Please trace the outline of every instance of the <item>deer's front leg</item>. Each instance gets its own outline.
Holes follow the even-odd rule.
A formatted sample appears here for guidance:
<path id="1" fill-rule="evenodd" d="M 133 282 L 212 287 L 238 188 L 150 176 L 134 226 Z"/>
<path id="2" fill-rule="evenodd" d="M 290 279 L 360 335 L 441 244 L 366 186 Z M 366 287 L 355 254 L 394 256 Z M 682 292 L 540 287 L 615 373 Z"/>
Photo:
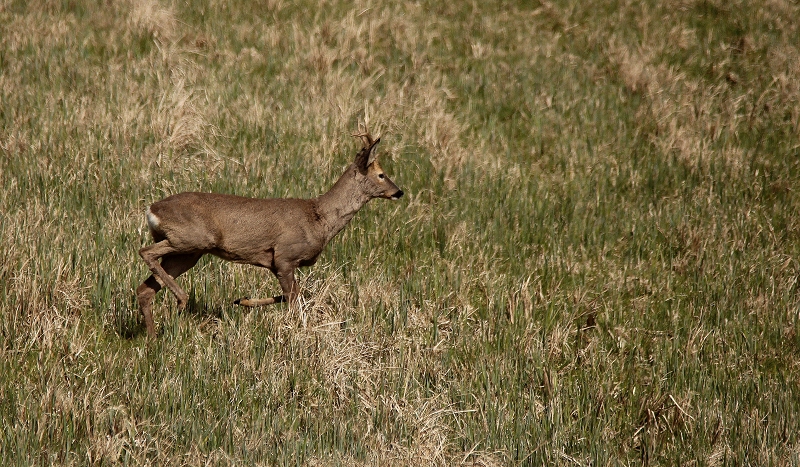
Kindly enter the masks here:
<path id="1" fill-rule="evenodd" d="M 298 287 L 294 275 L 294 268 L 287 268 L 286 270 L 278 271 L 276 275 L 282 288 L 283 294 L 282 299 L 291 305 L 296 304 L 299 294 Z"/>
<path id="2" fill-rule="evenodd" d="M 285 302 L 296 303 L 298 295 L 298 289 L 294 275 L 294 269 L 286 268 L 286 270 L 274 272 L 278 279 L 282 289 L 283 295 L 261 299 L 244 298 L 235 300 L 234 304 L 246 307 L 255 307 Z"/>
<path id="3" fill-rule="evenodd" d="M 271 297 L 263 299 L 259 299 L 243 298 L 235 300 L 234 304 L 246 307 L 254 307 L 267 305 L 284 302 L 284 298 L 281 294 L 280 296 Z"/>

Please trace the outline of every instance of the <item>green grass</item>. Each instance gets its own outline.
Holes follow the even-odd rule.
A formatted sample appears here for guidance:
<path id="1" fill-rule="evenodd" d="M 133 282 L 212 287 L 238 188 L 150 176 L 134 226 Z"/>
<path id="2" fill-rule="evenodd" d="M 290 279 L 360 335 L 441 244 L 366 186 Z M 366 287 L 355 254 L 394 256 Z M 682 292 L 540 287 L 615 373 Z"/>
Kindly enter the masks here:
<path id="1" fill-rule="evenodd" d="M 0 457 L 3 465 L 790 465 L 800 464 L 800 300 L 798 294 L 800 143 L 800 7 L 794 2 L 513 2 L 443 3 L 59 1 L 0 1 L 0 302 Z M 208 258 L 179 280 L 191 294 L 189 309 L 178 313 L 173 296 L 161 293 L 154 307 L 160 338 L 147 340 L 135 306 L 134 289 L 148 272 L 136 251 L 149 242 L 143 217 L 147 205 L 174 192 L 199 190 L 265 197 L 311 197 L 326 191 L 356 154 L 357 141 L 349 136 L 363 120 L 379 136 L 382 165 L 408 196 L 395 203 L 373 200 L 328 247 L 317 265 L 300 273 L 304 306 L 292 313 L 284 305 L 246 311 L 231 304 L 236 297 L 275 295 L 278 281 L 263 271 Z"/>

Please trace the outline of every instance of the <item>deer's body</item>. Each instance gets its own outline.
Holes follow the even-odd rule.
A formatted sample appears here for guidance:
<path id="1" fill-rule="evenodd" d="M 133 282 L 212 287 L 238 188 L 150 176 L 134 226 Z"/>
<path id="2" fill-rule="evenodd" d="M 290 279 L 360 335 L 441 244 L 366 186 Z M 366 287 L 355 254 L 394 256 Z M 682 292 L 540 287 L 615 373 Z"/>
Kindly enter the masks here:
<path id="1" fill-rule="evenodd" d="M 297 267 L 313 265 L 328 242 L 347 225 L 357 211 L 374 197 L 397 199 L 404 194 L 383 172 L 378 163 L 370 158 L 371 151 L 378 140 L 373 141 L 367 134 L 363 134 L 364 148 L 357 154 L 356 159 L 328 192 L 314 199 L 259 199 L 222 194 L 189 192 L 173 195 L 151 205 L 146 212 L 147 223 L 155 243 L 141 249 L 140 254 L 153 273 L 137 288 L 137 297 L 149 336 L 156 333 L 151 311 L 153 298 L 163 286 L 167 286 L 177 298 L 180 307 L 184 306 L 189 297 L 173 279 L 195 265 L 202 255 L 212 254 L 226 260 L 267 268 L 277 276 L 283 292 L 280 296 L 257 300 L 243 299 L 234 302 L 244 306 L 256 306 L 286 301 L 295 302 L 298 294 L 293 272 Z"/>
<path id="2" fill-rule="evenodd" d="M 229 261 L 275 269 L 275 250 L 279 248 L 278 257 L 290 258 L 303 266 L 312 264 L 324 247 L 329 233 L 319 225 L 320 218 L 315 205 L 315 200 L 291 199 L 258 199 L 211 193 L 181 193 L 156 202 L 149 208 L 146 216 L 149 227 L 155 240 L 169 239 L 172 246 L 186 253 L 212 254 Z M 162 225 L 161 218 L 171 219 L 169 224 Z"/>

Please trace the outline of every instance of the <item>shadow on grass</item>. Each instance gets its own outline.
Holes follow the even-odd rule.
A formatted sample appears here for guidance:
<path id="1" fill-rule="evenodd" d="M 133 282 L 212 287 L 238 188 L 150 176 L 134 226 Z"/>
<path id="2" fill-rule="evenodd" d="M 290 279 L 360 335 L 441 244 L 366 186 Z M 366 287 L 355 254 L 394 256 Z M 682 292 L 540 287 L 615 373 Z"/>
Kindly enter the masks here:
<path id="1" fill-rule="evenodd" d="M 110 305 L 104 316 L 104 326 L 107 332 L 115 334 L 124 339 L 131 340 L 146 334 L 146 328 L 139 312 L 138 305 L 134 296 L 120 290 L 116 290 L 113 295 Z"/>
<path id="2" fill-rule="evenodd" d="M 185 309 L 181 310 L 179 313 L 193 318 L 199 322 L 203 327 L 210 322 L 215 322 L 224 317 L 224 313 L 223 308 L 220 304 L 207 301 L 202 296 L 198 299 L 194 291 L 190 291 L 189 296 L 189 300 Z"/>
<path id="3" fill-rule="evenodd" d="M 139 311 L 138 304 L 135 297 L 120 293 L 116 293 L 114 298 L 107 311 L 104 320 L 104 325 L 107 331 L 127 340 L 134 340 L 147 334 L 146 327 Z M 196 320 L 201 327 L 206 327 L 208 323 L 215 322 L 224 317 L 224 308 L 218 304 L 211 304 L 202 297 L 198 298 L 194 292 L 190 290 L 190 297 L 185 309 L 178 311 L 179 315 L 189 316 Z M 157 331 L 158 336 L 163 335 L 165 322 Z M 175 299 L 170 295 L 167 300 Z"/>
<path id="4" fill-rule="evenodd" d="M 114 293 L 103 320 L 106 332 L 116 335 L 123 339 L 132 340 L 147 335 L 147 329 L 144 324 L 135 296 L 126 291 L 119 290 Z M 189 290 L 189 301 L 184 309 L 170 312 L 171 318 L 161 317 L 161 319 L 172 319 L 180 315 L 188 316 L 195 320 L 201 328 L 206 328 L 210 324 L 218 321 L 225 317 L 226 312 L 224 305 L 213 300 L 208 300 L 202 295 L 198 296 L 194 290 Z M 175 307 L 175 298 L 168 291 L 162 290 L 159 295 L 162 300 L 168 300 L 171 307 Z M 159 336 L 164 334 L 164 327 L 171 324 L 163 321 L 156 331 Z"/>

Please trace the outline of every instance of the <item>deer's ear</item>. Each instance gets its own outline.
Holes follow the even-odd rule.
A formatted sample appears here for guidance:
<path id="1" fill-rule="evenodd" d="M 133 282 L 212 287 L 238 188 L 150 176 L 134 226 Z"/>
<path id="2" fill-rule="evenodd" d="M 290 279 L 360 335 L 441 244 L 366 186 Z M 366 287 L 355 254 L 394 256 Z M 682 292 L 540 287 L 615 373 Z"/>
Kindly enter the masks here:
<path id="1" fill-rule="evenodd" d="M 376 157 L 376 156 L 373 150 L 377 145 L 380 141 L 380 137 L 377 138 L 377 139 L 372 142 L 369 146 L 368 153 L 368 160 L 367 165 L 371 164 L 375 161 Z"/>
<path id="2" fill-rule="evenodd" d="M 362 173 L 366 173 L 368 167 L 375 159 L 373 152 L 374 148 L 380 140 L 380 137 L 375 140 L 369 142 L 365 141 L 365 144 L 362 148 L 357 154 L 354 162 L 358 170 Z"/>

